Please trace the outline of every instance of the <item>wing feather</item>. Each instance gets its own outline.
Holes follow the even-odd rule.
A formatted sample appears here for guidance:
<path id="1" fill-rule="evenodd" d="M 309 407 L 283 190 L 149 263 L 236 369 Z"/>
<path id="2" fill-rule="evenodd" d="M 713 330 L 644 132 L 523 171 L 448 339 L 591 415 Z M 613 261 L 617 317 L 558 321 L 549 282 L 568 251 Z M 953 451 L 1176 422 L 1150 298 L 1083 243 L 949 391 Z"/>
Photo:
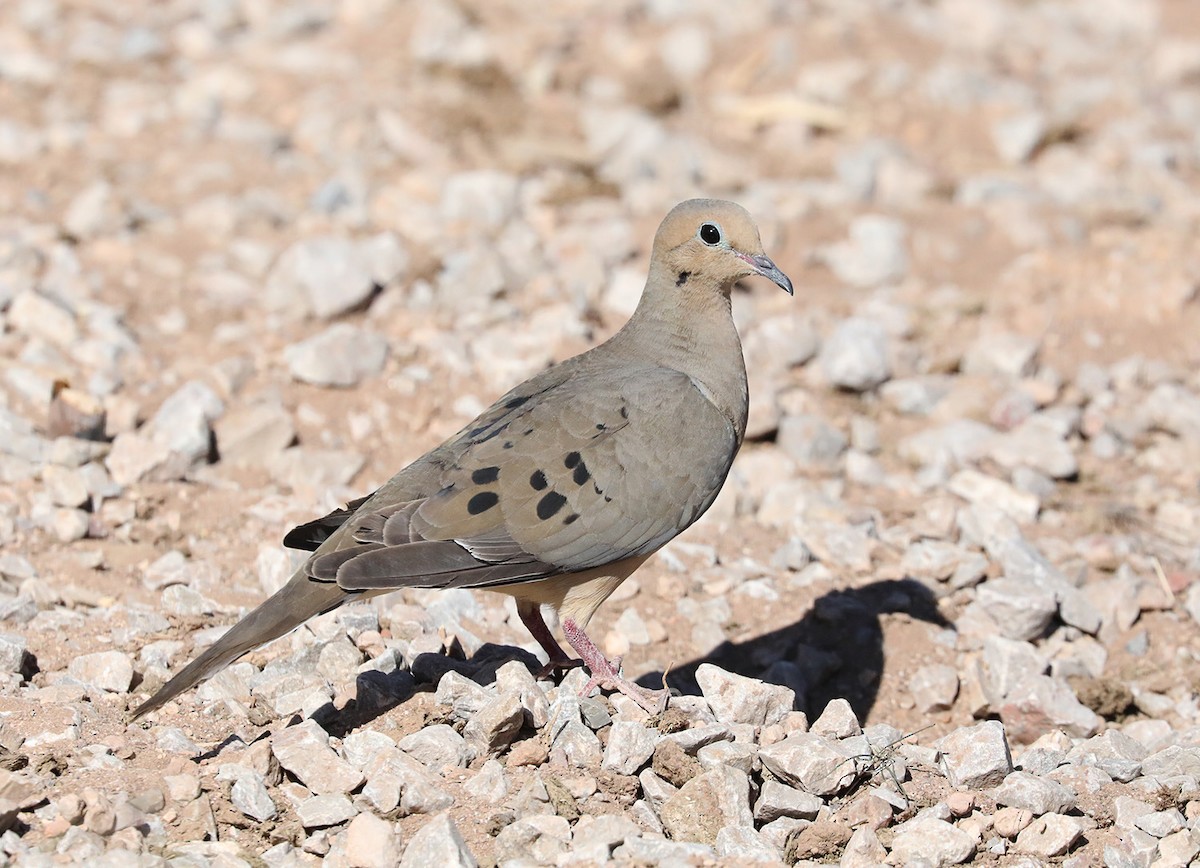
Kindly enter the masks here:
<path id="1" fill-rule="evenodd" d="M 408 488 L 400 498 L 383 489 L 361 505 L 339 550 L 312 558 L 307 569 L 314 578 L 336 582 L 347 591 L 410 587 L 479 587 L 545 579 L 555 575 L 586 570 L 652 552 L 693 522 L 715 499 L 739 444 L 734 427 L 685 375 L 667 368 L 623 366 L 620 370 L 576 368 L 573 377 L 536 378 L 500 400 L 451 441 L 431 454 L 416 475 L 427 491 L 416 498 Z M 303 529 L 336 519 L 339 526 L 351 519 L 339 511 Z M 681 430 L 680 419 L 688 419 L 695 431 Z"/>

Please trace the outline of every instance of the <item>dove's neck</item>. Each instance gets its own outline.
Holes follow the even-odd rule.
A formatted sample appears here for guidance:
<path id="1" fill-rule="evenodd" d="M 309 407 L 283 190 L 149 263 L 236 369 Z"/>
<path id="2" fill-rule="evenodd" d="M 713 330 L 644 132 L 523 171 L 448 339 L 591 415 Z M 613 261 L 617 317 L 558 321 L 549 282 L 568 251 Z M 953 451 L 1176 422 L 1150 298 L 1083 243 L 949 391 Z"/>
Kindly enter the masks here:
<path id="1" fill-rule="evenodd" d="M 668 280 L 670 285 L 648 286 L 630 320 L 614 339 L 624 344 L 628 352 L 653 363 L 679 371 L 689 376 L 722 413 L 730 419 L 740 439 L 745 430 L 748 412 L 747 379 L 741 344 L 733 319 L 728 293 L 717 287 L 690 286 L 686 289 L 675 286 L 674 281 L 652 272 L 650 280 Z"/>

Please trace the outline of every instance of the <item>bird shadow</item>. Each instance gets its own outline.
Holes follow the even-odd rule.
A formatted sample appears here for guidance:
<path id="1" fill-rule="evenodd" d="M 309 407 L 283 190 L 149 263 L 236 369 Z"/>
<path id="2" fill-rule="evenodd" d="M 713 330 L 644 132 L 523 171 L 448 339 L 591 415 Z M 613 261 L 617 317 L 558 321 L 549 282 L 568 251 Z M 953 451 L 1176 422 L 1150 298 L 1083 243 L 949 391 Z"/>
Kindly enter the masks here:
<path id="1" fill-rule="evenodd" d="M 882 619 L 885 614 L 905 613 L 914 619 L 944 627 L 953 626 L 939 611 L 933 591 L 914 579 L 880 580 L 863 586 L 832 591 L 816 599 L 809 611 L 797 622 L 744 641 L 726 641 L 702 656 L 668 670 L 665 681 L 673 692 L 688 695 L 701 695 L 695 672 L 705 662 L 737 674 L 788 687 L 795 691 L 794 709 L 818 715 L 833 698 L 847 699 L 860 720 L 866 720 L 876 701 L 885 660 Z M 657 688 L 663 684 L 664 672 L 655 670 L 636 679 L 642 686 Z"/>
<path id="2" fill-rule="evenodd" d="M 360 673 L 356 678 L 355 696 L 339 709 L 331 702 L 318 709 L 312 716 L 332 735 L 342 737 L 404 703 L 417 693 L 434 691 L 444 675 L 453 671 L 485 687 L 496 680 L 496 671 L 514 659 L 536 674 L 543 665 L 533 653 L 519 647 L 486 643 L 470 656 L 464 655 L 460 647 L 441 654 L 427 652 L 416 655 L 408 670 L 398 669 L 392 672 L 370 671 Z"/>
<path id="3" fill-rule="evenodd" d="M 794 708 L 815 715 L 833 698 L 846 698 L 860 720 L 866 719 L 876 700 L 885 657 L 882 616 L 902 612 L 915 619 L 943 627 L 952 626 L 939 612 L 934 594 L 921 583 L 911 579 L 877 581 L 863 586 L 832 591 L 817 598 L 804 616 L 790 625 L 741 642 L 725 641 L 703 656 L 669 669 L 665 681 L 674 694 L 701 695 L 695 672 L 705 662 L 734 673 L 791 688 L 795 694 Z M 407 671 L 359 673 L 356 682 L 356 697 L 339 709 L 330 704 L 312 715 L 334 736 L 350 733 L 410 699 L 415 693 L 432 691 L 447 672 L 454 671 L 483 686 L 494 682 L 498 668 L 515 659 L 536 673 L 543 665 L 533 653 L 517 647 L 487 643 L 470 656 L 459 652 L 418 654 Z M 642 686 L 660 688 L 665 674 L 657 669 L 635 679 Z"/>

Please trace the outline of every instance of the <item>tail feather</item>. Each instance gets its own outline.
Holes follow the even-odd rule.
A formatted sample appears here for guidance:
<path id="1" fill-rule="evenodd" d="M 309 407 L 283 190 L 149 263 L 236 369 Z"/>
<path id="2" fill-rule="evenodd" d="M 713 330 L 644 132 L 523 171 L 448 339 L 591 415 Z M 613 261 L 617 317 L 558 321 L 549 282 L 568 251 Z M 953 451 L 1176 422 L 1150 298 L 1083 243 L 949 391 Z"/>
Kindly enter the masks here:
<path id="1" fill-rule="evenodd" d="M 351 595 L 334 583 L 316 582 L 309 577 L 302 567 L 285 586 L 246 616 L 132 713 L 131 720 L 136 719 L 158 708 L 217 672 L 250 651 L 289 632 L 310 618 L 336 607 Z"/>

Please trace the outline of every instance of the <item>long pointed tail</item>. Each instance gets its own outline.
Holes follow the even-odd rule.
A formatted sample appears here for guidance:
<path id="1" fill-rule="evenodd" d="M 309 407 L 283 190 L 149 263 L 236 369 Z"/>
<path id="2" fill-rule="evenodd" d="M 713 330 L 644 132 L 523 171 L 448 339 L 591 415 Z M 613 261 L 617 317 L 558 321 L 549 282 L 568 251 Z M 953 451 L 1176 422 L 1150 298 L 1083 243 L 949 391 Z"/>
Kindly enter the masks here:
<path id="1" fill-rule="evenodd" d="M 132 713 L 132 721 L 157 708 L 209 677 L 250 651 L 289 632 L 310 618 L 335 607 L 350 596 L 334 582 L 313 582 L 302 567 L 285 586 L 246 616 Z"/>

